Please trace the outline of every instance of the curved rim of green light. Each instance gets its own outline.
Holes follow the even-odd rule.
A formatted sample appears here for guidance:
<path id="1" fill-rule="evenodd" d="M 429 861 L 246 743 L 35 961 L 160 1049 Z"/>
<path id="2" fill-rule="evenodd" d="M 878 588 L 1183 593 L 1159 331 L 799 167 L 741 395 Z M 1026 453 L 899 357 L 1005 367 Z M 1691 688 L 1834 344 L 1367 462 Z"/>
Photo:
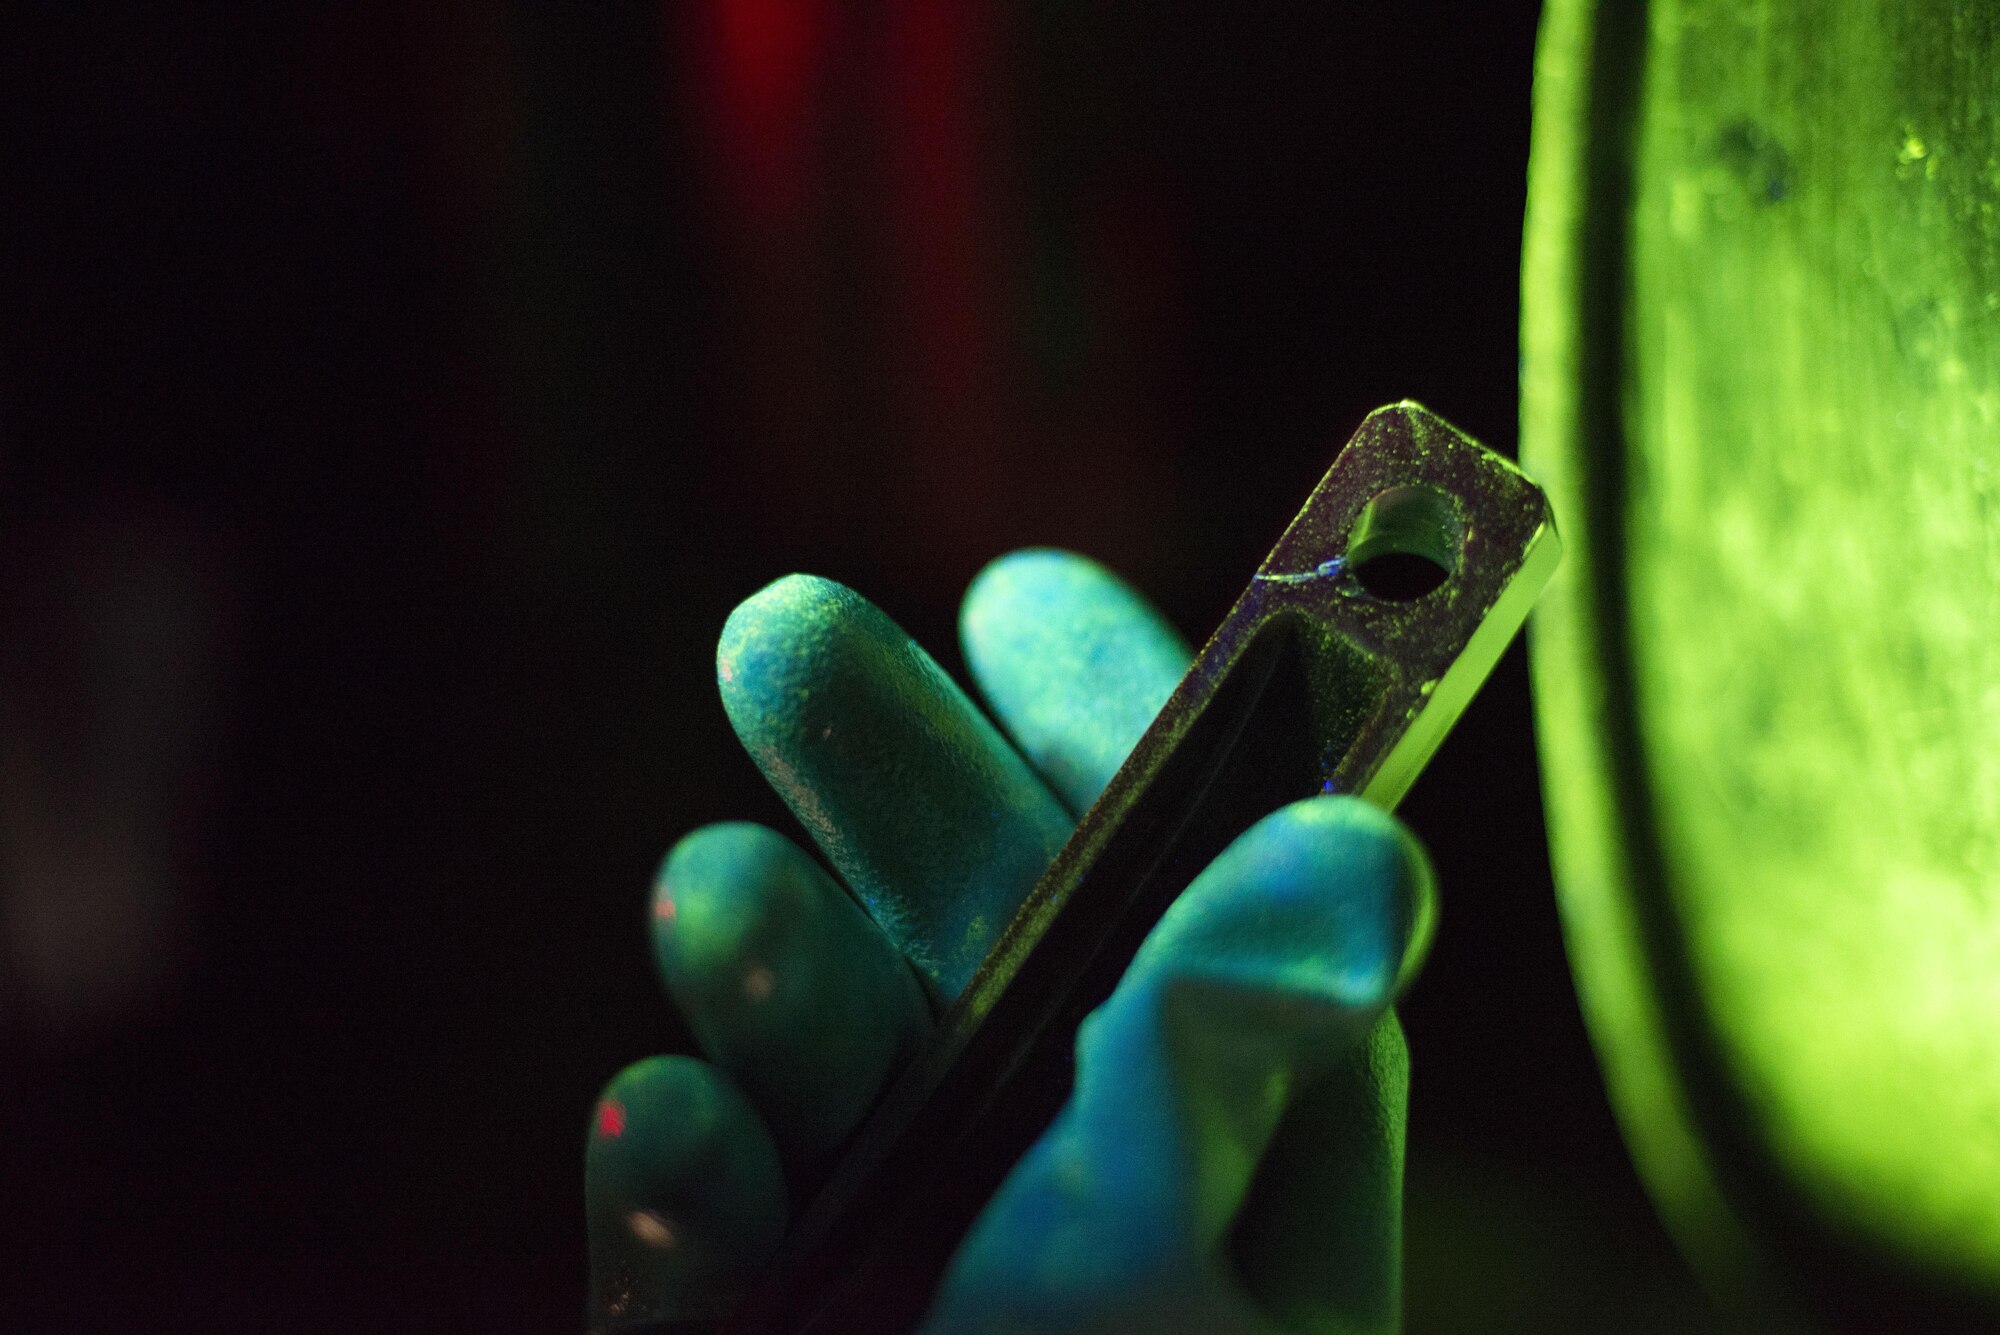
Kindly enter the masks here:
<path id="1" fill-rule="evenodd" d="M 1857 1107 L 1835 1091 L 1804 1115 L 1843 1125 L 1840 1136 L 1802 1137 L 1797 1097 L 1782 1123 L 1731 1027 L 1744 990 L 1726 994 L 1689 927 L 1689 896 L 1724 892 L 1712 883 L 1691 887 L 1673 838 L 1680 774 L 1663 774 L 1642 721 L 1641 681 L 1650 665 L 1679 651 L 1647 642 L 1649 607 L 1632 608 L 1635 572 L 1649 552 L 1627 548 L 1628 468 L 1667 466 L 1648 452 L 1631 383 L 1641 256 L 1634 254 L 1641 172 L 1649 44 L 1680 16 L 1672 5 L 1610 6 L 1587 0 L 1555 0 L 1546 8 L 1538 52 L 1522 297 L 1522 442 L 1524 463 L 1551 492 L 1571 553 L 1529 633 L 1552 854 L 1577 989 L 1635 1160 L 1685 1252 L 1721 1288 L 1759 1287 L 1771 1261 L 1856 1257 L 1948 1288 L 2000 1293 L 2000 1221 L 1956 1229 L 1939 1204 L 1947 1193 L 1898 1192 L 1893 1174 L 1836 1155 L 1910 1095 Z M 1935 166 L 1936 150 L 1907 128 L 1884 149 L 1886 167 Z M 1879 1129 L 1916 1145 L 1908 1125 Z"/>

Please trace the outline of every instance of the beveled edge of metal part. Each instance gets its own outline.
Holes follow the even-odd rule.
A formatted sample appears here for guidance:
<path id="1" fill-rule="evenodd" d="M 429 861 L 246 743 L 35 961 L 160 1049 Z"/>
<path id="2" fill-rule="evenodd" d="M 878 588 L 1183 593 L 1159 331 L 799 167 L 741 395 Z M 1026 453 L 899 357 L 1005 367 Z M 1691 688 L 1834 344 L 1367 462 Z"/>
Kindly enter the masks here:
<path id="1" fill-rule="evenodd" d="M 842 1228 L 844 1211 L 934 1093 L 1093 869 L 1238 667 L 1268 674 L 1274 656 L 1249 653 L 1280 627 L 1304 641 L 1317 741 L 1332 738 L 1318 760 L 1319 791 L 1355 794 L 1393 810 L 1495 664 L 1560 561 L 1560 545 L 1545 495 L 1518 468 L 1412 401 L 1371 412 L 1345 445 L 1105 790 L 1084 816 L 959 999 L 944 1013 L 926 1046 L 890 1087 L 800 1217 L 768 1276 L 776 1290 L 800 1280 L 795 1267 Z M 1421 487 L 1449 506 L 1456 548 L 1449 576 L 1435 589 L 1406 601 L 1375 596 L 1347 558 L 1364 509 L 1388 492 Z M 766 1302 L 753 1300 L 727 1329 L 786 1329 Z M 1204 743 L 1225 754 L 1237 745 L 1243 718 L 1204 730 Z M 1410 965 L 1421 959 L 1431 922 L 1417 923 Z M 1182 801 L 1202 804 L 1219 761 Z M 1230 697 L 1254 712 L 1262 685 Z"/>

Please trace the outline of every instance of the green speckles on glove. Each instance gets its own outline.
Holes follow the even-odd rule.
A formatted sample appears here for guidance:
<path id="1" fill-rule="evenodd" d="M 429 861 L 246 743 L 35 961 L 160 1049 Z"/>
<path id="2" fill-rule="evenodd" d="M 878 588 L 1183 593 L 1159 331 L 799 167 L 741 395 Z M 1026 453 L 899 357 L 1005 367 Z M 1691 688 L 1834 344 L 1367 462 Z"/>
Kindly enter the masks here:
<path id="1" fill-rule="evenodd" d="M 1072 822 L 1050 791 L 928 654 L 867 600 L 832 581 L 797 575 L 779 580 L 740 605 L 726 623 L 716 659 L 723 703 L 743 745 L 890 939 L 916 967 L 940 1002 L 955 998 L 1066 838 Z"/>
<path id="2" fill-rule="evenodd" d="M 1128 586 L 1098 564 L 1058 550 L 1028 550 L 995 560 L 976 577 L 966 596 L 960 618 L 961 645 L 973 678 L 1021 751 L 1075 815 L 1080 816 L 1103 790 L 1185 673 L 1191 654 L 1176 632 Z"/>
<path id="3" fill-rule="evenodd" d="M 846 883 L 845 890 L 782 836 L 750 825 L 719 825 L 688 836 L 666 862 L 652 917 L 662 973 L 715 1068 L 676 1058 L 665 1080 L 646 1062 L 613 1081 L 592 1136 L 588 1180 L 595 1327 L 724 1311 L 768 1257 L 783 1229 L 786 1201 L 772 1174 L 811 1174 L 861 1118 L 928 1026 L 929 1006 L 950 1000 L 1171 691 L 1189 661 L 1185 645 L 1133 591 L 1092 562 L 1039 550 L 995 561 L 972 585 L 960 622 L 966 658 L 1011 745 L 929 658 L 871 604 L 835 583 L 796 575 L 770 586 L 732 614 L 717 657 L 723 700 L 740 737 Z M 978 1222 L 946 1280 L 932 1324 L 944 1330 L 1382 1329 L 1396 1323 L 1405 1052 L 1389 1006 L 1421 943 L 1433 889 L 1423 856 L 1393 819 L 1348 798 L 1311 798 L 1260 821 L 1203 873 L 1154 929 L 1116 993 L 1080 1031 L 1074 1097 Z M 642 1155 L 603 1131 L 614 1101 L 627 1131 L 662 1140 Z"/>

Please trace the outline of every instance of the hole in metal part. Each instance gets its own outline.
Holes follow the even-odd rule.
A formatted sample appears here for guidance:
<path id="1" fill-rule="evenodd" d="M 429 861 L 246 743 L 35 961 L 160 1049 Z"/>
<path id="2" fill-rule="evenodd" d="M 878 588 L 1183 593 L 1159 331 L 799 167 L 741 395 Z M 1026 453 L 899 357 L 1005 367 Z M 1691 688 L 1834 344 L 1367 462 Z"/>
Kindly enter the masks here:
<path id="1" fill-rule="evenodd" d="M 1457 508 L 1448 495 L 1426 486 L 1408 485 L 1388 489 L 1374 496 L 1362 509 L 1350 533 L 1345 568 L 1368 594 L 1386 601 L 1405 602 L 1420 598 L 1439 588 L 1458 571 L 1462 541 L 1462 525 Z"/>

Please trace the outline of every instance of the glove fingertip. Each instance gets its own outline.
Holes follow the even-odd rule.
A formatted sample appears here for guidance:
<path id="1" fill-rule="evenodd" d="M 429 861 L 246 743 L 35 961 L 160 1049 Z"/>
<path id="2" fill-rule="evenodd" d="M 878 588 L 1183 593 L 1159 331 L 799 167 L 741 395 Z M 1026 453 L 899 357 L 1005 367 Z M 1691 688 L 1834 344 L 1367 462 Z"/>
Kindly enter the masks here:
<path id="1" fill-rule="evenodd" d="M 1008 734 L 1074 813 L 1080 813 L 1096 799 L 1172 692 L 1191 657 L 1182 639 L 1137 591 L 1101 564 L 1071 552 L 1036 547 L 1011 553 L 990 563 L 970 584 L 959 615 L 961 647 L 974 682 Z"/>
<path id="2" fill-rule="evenodd" d="M 738 738 L 872 918 L 922 977 L 933 1001 L 943 1005 L 959 994 L 1012 914 L 1067 837 L 1072 823 L 1055 795 L 939 665 L 881 610 L 853 591 L 823 578 L 793 574 L 755 594 L 731 613 L 718 646 L 717 669 L 722 700 Z"/>
<path id="3" fill-rule="evenodd" d="M 717 646 L 717 676 L 722 702 L 736 732 L 753 754 L 799 722 L 799 707 L 810 697 L 801 691 L 807 672 L 830 636 L 839 632 L 844 619 L 874 610 L 845 586 L 818 576 L 794 574 L 779 578 L 739 604 L 728 616 Z"/>
<path id="4" fill-rule="evenodd" d="M 1400 927 L 1401 948 L 1392 991 L 1399 996 L 1419 972 L 1435 934 L 1440 902 L 1435 870 L 1427 851 L 1408 826 L 1392 813 L 1354 796 L 1324 795 L 1297 802 L 1277 813 L 1300 823 L 1302 837 L 1325 841 L 1327 853 L 1344 864 L 1342 880 L 1352 886 L 1374 886 L 1383 897 L 1384 910 Z"/>
<path id="5" fill-rule="evenodd" d="M 590 1249 L 590 1319 L 593 1330 L 637 1320 L 709 1315 L 727 1310 L 775 1251 L 786 1223 L 786 1199 L 781 1167 L 768 1132 L 744 1096 L 723 1072 L 691 1057 L 664 1055 L 628 1066 L 608 1084 L 593 1110 L 585 1159 L 585 1200 Z"/>
<path id="6" fill-rule="evenodd" d="M 1435 878 L 1422 848 L 1396 818 L 1352 797 L 1317 796 L 1279 808 L 1241 835 L 1201 873 L 1162 918 L 1134 965 L 1185 968 L 1175 961 L 1211 960 L 1233 972 L 1316 976 L 1343 1005 L 1364 1009 L 1389 1005 L 1420 964 L 1437 916 Z"/>

